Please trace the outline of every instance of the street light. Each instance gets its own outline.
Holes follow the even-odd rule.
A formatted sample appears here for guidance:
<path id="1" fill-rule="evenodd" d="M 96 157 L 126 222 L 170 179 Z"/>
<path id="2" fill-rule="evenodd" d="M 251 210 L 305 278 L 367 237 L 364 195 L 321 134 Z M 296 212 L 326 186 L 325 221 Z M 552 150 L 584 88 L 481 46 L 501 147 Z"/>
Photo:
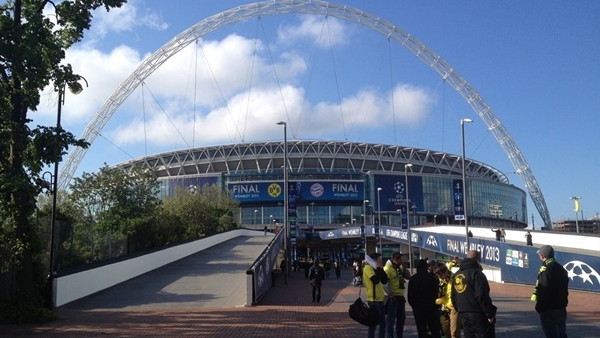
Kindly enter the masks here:
<path id="1" fill-rule="evenodd" d="M 54 171 L 52 185 L 52 189 L 53 197 L 52 201 L 51 222 L 50 258 L 49 273 L 47 277 L 48 291 L 46 302 L 47 302 L 46 306 L 51 309 L 54 308 L 53 290 L 54 270 L 55 263 L 54 258 L 54 249 L 56 218 L 58 173 L 59 160 L 57 159 L 54 165 Z M 56 135 L 57 141 L 60 139 L 62 106 L 64 105 L 65 93 L 65 87 L 68 87 L 71 93 L 77 95 L 83 90 L 83 86 L 77 80 L 83 80 L 88 88 L 88 81 L 83 77 L 78 75 L 74 75 L 74 79 L 70 81 L 64 81 L 57 86 L 58 95 Z"/>
<path id="2" fill-rule="evenodd" d="M 382 253 L 382 245 L 381 238 L 382 240 L 381 231 L 381 217 L 380 198 L 380 191 L 383 189 L 380 187 L 377 188 L 378 206 L 378 221 L 379 225 L 378 225 L 379 245 L 379 253 Z"/>
<path id="3" fill-rule="evenodd" d="M 411 164 L 405 164 L 405 199 L 406 203 L 407 223 L 407 236 L 408 240 L 409 256 L 409 271 L 412 273 L 413 260 L 412 255 L 413 252 L 412 247 L 411 237 L 410 218 L 408 214 L 409 197 L 408 186 L 407 172 L 408 168 L 414 166 Z"/>
<path id="4" fill-rule="evenodd" d="M 283 166 L 284 172 L 284 221 L 285 237 L 286 237 L 284 242 L 285 260 L 286 261 L 285 268 L 284 276 L 285 284 L 289 283 L 288 282 L 290 259 L 288 242 L 290 237 L 288 221 L 288 205 L 289 201 L 288 190 L 288 173 L 287 166 L 288 168 L 287 159 L 288 152 L 287 143 L 287 125 L 285 121 L 281 121 L 276 124 L 283 126 L 283 130 L 284 134 L 283 136 L 284 158 L 284 164 Z"/>
<path id="5" fill-rule="evenodd" d="M 574 210 L 575 214 L 576 228 L 576 233 L 579 233 L 578 219 L 579 205 L 579 200 L 582 199 L 581 197 L 577 196 L 573 196 L 568 199 L 574 200 L 575 209 Z"/>
<path id="6" fill-rule="evenodd" d="M 467 253 L 469 250 L 469 235 L 467 205 L 467 193 L 466 180 L 465 157 L 465 143 L 464 124 L 474 122 L 470 119 L 466 118 L 460 120 L 461 126 L 462 155 L 462 177 L 463 199 L 463 209 L 465 225 L 466 247 Z"/>
<path id="7" fill-rule="evenodd" d="M 273 219 L 273 215 L 271 215 L 273 214 L 269 215 L 270 222 L 269 223 L 274 226 L 274 222 L 275 220 Z"/>
<path id="8" fill-rule="evenodd" d="M 313 202 L 310 203 L 311 207 L 311 220 L 308 222 L 312 224 L 314 221 L 314 207 L 315 203 Z"/>
<path id="9" fill-rule="evenodd" d="M 256 228 L 257 220 L 257 214 L 258 210 L 255 209 L 254 212 L 254 224 Z"/>

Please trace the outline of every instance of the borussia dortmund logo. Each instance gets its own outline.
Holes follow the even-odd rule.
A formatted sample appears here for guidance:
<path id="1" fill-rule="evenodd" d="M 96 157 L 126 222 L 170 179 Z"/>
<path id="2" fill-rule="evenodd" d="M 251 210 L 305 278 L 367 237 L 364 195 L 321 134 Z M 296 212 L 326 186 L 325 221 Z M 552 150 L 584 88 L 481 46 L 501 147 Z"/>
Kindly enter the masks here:
<path id="1" fill-rule="evenodd" d="M 455 275 L 454 280 L 453 286 L 458 293 L 462 293 L 466 290 L 467 286 L 463 281 L 465 279 L 465 275 L 461 273 L 462 274 Z"/>

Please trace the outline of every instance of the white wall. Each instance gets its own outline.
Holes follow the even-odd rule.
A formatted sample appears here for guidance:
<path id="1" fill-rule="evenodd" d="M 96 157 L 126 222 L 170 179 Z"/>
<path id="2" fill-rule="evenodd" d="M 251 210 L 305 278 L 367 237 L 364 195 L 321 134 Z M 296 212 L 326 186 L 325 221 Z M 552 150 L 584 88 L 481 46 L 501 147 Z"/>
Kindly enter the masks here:
<path id="1" fill-rule="evenodd" d="M 57 278 L 54 282 L 54 292 L 55 306 L 61 306 L 78 299 L 82 298 L 111 287 L 196 253 L 231 239 L 242 236 L 263 236 L 262 232 L 238 229 L 188 243 L 158 251 L 142 256 L 92 269 Z"/>

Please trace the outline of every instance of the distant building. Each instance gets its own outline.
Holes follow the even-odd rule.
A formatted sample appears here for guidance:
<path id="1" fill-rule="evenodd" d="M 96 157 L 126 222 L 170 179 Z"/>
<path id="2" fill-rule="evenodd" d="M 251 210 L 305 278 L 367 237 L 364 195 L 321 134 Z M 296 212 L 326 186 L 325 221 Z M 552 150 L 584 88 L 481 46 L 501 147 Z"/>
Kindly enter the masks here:
<path id="1" fill-rule="evenodd" d="M 580 233 L 593 233 L 597 234 L 600 233 L 600 219 L 596 217 L 592 219 L 582 220 L 577 220 L 577 222 L 574 220 L 564 220 L 553 222 L 553 230 L 563 232 L 576 232 L 578 227 Z"/>

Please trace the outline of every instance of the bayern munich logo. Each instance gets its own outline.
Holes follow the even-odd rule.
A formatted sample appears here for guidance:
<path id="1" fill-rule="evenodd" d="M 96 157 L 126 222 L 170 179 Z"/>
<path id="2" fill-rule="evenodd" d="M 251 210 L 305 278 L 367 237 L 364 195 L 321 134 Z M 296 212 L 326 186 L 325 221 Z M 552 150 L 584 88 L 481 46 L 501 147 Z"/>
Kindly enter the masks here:
<path id="1" fill-rule="evenodd" d="M 324 193 L 324 187 L 319 183 L 314 183 L 310 188 L 310 192 L 312 196 L 317 197 L 319 197 L 323 195 Z"/>

